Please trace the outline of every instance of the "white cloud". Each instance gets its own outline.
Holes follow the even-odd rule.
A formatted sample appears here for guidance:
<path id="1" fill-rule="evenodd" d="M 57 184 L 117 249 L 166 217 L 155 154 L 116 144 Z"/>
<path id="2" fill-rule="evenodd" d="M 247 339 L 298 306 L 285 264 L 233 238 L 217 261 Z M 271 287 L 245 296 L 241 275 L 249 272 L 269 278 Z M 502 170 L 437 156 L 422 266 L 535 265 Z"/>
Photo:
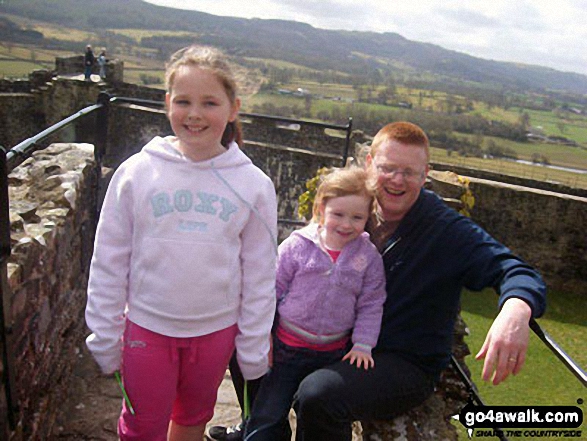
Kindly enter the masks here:
<path id="1" fill-rule="evenodd" d="M 361 3 L 354 0 L 255 0 L 200 0 L 196 2 L 185 0 L 147 0 L 158 5 L 197 10 L 217 15 L 251 18 L 276 18 L 304 22 L 320 28 L 386 32 L 394 32 L 414 41 L 434 43 L 445 48 L 464 52 L 481 58 L 541 65 L 565 71 L 572 71 L 587 74 L 587 10 L 584 0 L 519 0 L 515 2 L 508 0 L 470 0 L 466 2 L 459 0 L 365 0 Z"/>

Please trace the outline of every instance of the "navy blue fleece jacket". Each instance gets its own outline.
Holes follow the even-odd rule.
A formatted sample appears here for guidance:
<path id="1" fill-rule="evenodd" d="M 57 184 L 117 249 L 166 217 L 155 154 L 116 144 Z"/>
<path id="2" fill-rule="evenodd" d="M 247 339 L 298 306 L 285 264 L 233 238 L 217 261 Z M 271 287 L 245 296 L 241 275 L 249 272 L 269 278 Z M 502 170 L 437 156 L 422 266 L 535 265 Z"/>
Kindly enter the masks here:
<path id="1" fill-rule="evenodd" d="M 475 223 L 450 208 L 432 191 L 422 190 L 418 199 L 386 244 L 382 253 L 385 267 L 387 297 L 384 307 L 382 328 L 375 351 L 394 351 L 399 352 L 436 378 L 447 365 L 450 358 L 453 330 L 458 308 L 462 287 L 475 291 L 488 287 L 494 287 L 499 294 L 499 309 L 508 298 L 515 297 L 525 300 L 531 306 L 533 318 L 542 315 L 545 307 L 546 287 L 538 272 L 493 238 Z"/>

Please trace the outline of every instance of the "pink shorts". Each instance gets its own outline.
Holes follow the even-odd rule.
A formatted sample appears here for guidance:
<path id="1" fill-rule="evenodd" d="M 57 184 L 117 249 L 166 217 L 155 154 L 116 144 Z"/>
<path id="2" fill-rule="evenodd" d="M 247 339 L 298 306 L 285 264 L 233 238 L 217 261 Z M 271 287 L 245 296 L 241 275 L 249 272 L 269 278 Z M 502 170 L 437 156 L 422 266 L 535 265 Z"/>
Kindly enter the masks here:
<path id="1" fill-rule="evenodd" d="M 162 441 L 167 439 L 167 433 L 170 420 L 185 426 L 193 426 L 207 423 L 212 417 L 219 387 L 234 349 L 234 342 L 237 331 L 237 325 L 203 336 L 187 338 L 174 338 L 155 333 L 127 320 L 125 329 L 122 362 L 122 374 L 124 385 L 135 413 L 132 415 L 125 401 L 118 424 L 120 440 Z"/>

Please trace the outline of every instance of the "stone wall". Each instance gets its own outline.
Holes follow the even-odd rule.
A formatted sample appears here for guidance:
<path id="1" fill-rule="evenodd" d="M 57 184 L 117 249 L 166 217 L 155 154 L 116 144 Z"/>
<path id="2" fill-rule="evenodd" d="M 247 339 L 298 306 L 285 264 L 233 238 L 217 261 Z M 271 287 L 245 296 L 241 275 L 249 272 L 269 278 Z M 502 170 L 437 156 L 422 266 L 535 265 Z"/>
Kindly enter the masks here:
<path id="1" fill-rule="evenodd" d="M 246 140 L 250 141 L 254 141 L 281 146 L 287 146 L 293 148 L 298 148 L 316 153 L 332 155 L 339 157 L 343 156 L 346 139 L 346 133 L 344 130 L 330 129 L 312 123 L 304 124 L 300 124 L 286 120 L 279 121 L 276 116 L 272 119 L 257 117 L 253 114 L 244 114 L 241 119 Z"/>
<path id="2" fill-rule="evenodd" d="M 481 170 L 447 164 L 433 162 L 431 165 L 432 169 L 438 171 L 450 171 L 462 175 L 491 181 L 500 182 L 526 187 L 550 191 L 552 192 L 583 197 L 587 197 L 587 189 L 577 188 L 553 182 L 548 182 L 502 174 L 485 170 Z"/>
<path id="3" fill-rule="evenodd" d="M 550 290 L 582 293 L 587 292 L 587 231 L 584 227 L 587 223 L 587 198 L 557 193 L 526 187 L 469 177 L 470 187 L 476 203 L 471 211 L 472 218 L 488 232 L 540 271 Z M 435 188 L 442 194 L 453 199 L 460 195 L 460 190 L 449 188 L 457 183 L 456 176 L 453 172 L 430 171 L 430 176 L 434 181 Z"/>
<path id="4" fill-rule="evenodd" d="M 471 178 L 470 187 L 477 202 L 471 215 L 481 226 L 541 271 L 550 289 L 568 292 L 587 293 L 587 198 L 568 195 L 475 178 Z"/>
<path id="5" fill-rule="evenodd" d="M 6 148 L 10 148 L 42 131 L 52 125 L 74 114 L 85 107 L 96 104 L 99 93 L 106 86 L 47 75 L 51 79 L 46 82 L 47 76 L 39 76 L 33 73 L 28 81 L 20 81 L 11 83 L 13 87 L 9 87 L 10 82 L 3 82 L 0 86 L 0 144 Z M 48 145 L 53 142 L 67 142 L 75 140 L 82 142 L 93 142 L 93 136 L 95 123 L 90 118 L 63 130 L 45 141 L 43 145 Z"/>
<path id="6" fill-rule="evenodd" d="M 12 434 L 11 441 L 49 439 L 57 409 L 67 397 L 68 383 L 77 354 L 76 349 L 84 328 L 83 312 L 87 279 L 95 226 L 97 170 L 93 161 L 93 147 L 88 145 L 56 144 L 37 152 L 9 175 L 10 212 L 12 253 L 7 267 L 10 298 L 4 301 L 10 307 L 9 314 L 12 318 L 12 351 L 15 362 L 13 377 L 16 383 L 17 398 L 20 408 L 17 430 Z"/>
<path id="7" fill-rule="evenodd" d="M 84 73 L 84 55 L 77 55 L 79 56 L 59 57 L 56 58 L 56 66 L 55 70 L 58 75 L 74 75 Z M 113 83 L 122 83 L 124 76 L 124 61 L 117 59 L 109 59 L 107 55 L 106 72 L 106 81 Z M 99 75 L 99 66 L 96 60 L 93 66 L 92 74 Z M 100 53 L 100 49 L 95 49 L 94 54 L 97 59 Z"/>

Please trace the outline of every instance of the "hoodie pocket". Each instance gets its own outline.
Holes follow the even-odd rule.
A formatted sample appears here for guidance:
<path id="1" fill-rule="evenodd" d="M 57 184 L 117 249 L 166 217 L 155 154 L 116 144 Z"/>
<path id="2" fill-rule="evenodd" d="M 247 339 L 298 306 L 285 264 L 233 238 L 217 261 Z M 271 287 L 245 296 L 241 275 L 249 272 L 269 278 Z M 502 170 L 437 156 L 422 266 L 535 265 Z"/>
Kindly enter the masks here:
<path id="1" fill-rule="evenodd" d="M 184 317 L 188 316 L 211 317 L 224 313 L 227 309 L 235 307 L 239 298 L 240 274 L 238 270 L 239 254 L 227 243 L 154 238 L 145 238 L 141 255 L 136 259 L 137 277 L 136 290 L 130 289 L 141 296 L 148 296 L 154 311 L 175 316 Z"/>

